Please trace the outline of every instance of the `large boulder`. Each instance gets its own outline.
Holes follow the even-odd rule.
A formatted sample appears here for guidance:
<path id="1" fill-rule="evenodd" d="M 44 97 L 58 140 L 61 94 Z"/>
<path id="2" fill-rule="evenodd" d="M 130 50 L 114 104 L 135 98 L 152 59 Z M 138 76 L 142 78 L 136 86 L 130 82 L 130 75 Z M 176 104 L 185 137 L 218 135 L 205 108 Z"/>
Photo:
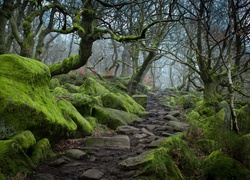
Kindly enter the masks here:
<path id="1" fill-rule="evenodd" d="M 225 154 L 224 154 L 218 150 L 213 152 L 209 155 L 209 156 L 205 158 L 202 164 L 202 168 L 206 179 L 249 179 L 250 177 L 250 171 L 248 170 L 239 163 L 239 162 Z"/>
<path id="2" fill-rule="evenodd" d="M 90 95 L 99 95 L 101 94 L 111 92 L 102 85 L 94 79 L 90 77 L 89 78 L 85 80 L 82 86 L 80 87 L 79 92 Z"/>
<path id="3" fill-rule="evenodd" d="M 126 94 L 120 93 L 104 93 L 103 95 L 102 93 L 101 99 L 104 107 L 106 107 L 120 110 L 135 114 L 140 115 L 144 115 L 145 113 L 145 109 L 133 99 L 133 98 Z"/>
<path id="4" fill-rule="evenodd" d="M 123 111 L 115 109 L 110 108 L 106 108 L 98 106 L 95 106 L 92 111 L 92 116 L 94 116 L 97 120 L 100 123 L 106 125 L 110 128 L 112 129 L 116 129 L 120 126 L 137 122 L 137 123 L 142 121 L 142 119 L 136 115 Z"/>
<path id="5" fill-rule="evenodd" d="M 80 115 L 72 116 L 78 111 L 69 103 L 59 101 L 59 104 L 49 90 L 50 72 L 47 66 L 44 64 L 35 60 L 15 55 L 8 54 L 0 55 L 0 62 L 1 66 L 0 75 L 0 125 L 0 139 L 7 139 L 14 135 L 27 129 L 31 131 L 38 140 L 44 137 L 59 138 L 64 136 L 73 136 L 77 133 L 88 134 L 91 132 L 91 127 Z M 86 130 L 87 128 L 87 132 L 82 132 Z"/>

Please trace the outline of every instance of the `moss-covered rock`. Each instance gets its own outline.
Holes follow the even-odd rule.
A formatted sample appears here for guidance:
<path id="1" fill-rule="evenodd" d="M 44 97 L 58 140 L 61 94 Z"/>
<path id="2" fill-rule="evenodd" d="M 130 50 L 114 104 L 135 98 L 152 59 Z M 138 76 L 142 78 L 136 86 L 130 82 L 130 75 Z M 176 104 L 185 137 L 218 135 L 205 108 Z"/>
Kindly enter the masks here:
<path id="1" fill-rule="evenodd" d="M 177 101 L 178 101 L 178 105 L 185 109 L 190 108 L 191 108 L 195 107 L 196 103 L 201 100 L 200 96 L 191 94 L 186 94 L 188 95 L 183 95 L 179 97 Z"/>
<path id="2" fill-rule="evenodd" d="M 81 86 L 79 90 L 80 93 L 82 93 L 90 95 L 98 95 L 110 92 L 108 89 L 107 89 L 102 85 L 94 79 L 93 78 L 89 78 L 87 79 L 86 79 L 84 83 Z"/>
<path id="3" fill-rule="evenodd" d="M 61 87 L 56 87 L 52 93 L 56 98 L 58 100 L 64 99 L 72 103 L 74 106 L 83 117 L 91 115 L 92 111 L 92 109 L 96 104 L 98 105 L 102 105 L 102 103 L 99 96 L 94 97 L 87 95 L 83 93 L 70 93 L 65 89 Z"/>
<path id="4" fill-rule="evenodd" d="M 24 131 L 18 134 L 11 138 L 16 141 L 17 141 L 17 142 L 21 147 L 24 150 L 26 150 L 32 147 L 36 144 L 36 140 L 33 134 L 28 130 Z"/>
<path id="5" fill-rule="evenodd" d="M 145 163 L 140 164 L 141 168 L 140 169 L 137 173 L 137 179 L 173 179 L 180 180 L 184 179 L 184 177 L 177 165 L 174 162 L 171 157 L 171 156 L 168 155 L 167 148 L 159 148 L 154 150 L 150 151 L 145 154 L 139 156 L 143 156 L 143 161 L 141 161 Z"/>
<path id="6" fill-rule="evenodd" d="M 209 155 L 209 156 L 205 158 L 202 164 L 202 168 L 204 175 L 206 179 L 249 179 L 250 177 L 250 171 L 248 170 L 239 163 L 239 162 L 234 159 L 233 159 L 227 155 L 222 153 L 218 150 L 213 152 Z"/>
<path id="7" fill-rule="evenodd" d="M 60 83 L 58 79 L 56 78 L 52 78 L 49 83 L 49 87 L 52 91 L 53 90 L 57 87 L 60 87 Z"/>
<path id="8" fill-rule="evenodd" d="M 238 124 L 239 128 L 242 133 L 246 134 L 250 132 L 250 120 L 249 122 L 250 116 L 250 104 L 246 104 L 248 105 L 245 105 L 237 109 L 236 110 L 238 120 Z"/>
<path id="9" fill-rule="evenodd" d="M 48 139 L 46 138 L 42 138 L 44 139 L 39 140 L 35 145 L 32 152 L 31 157 L 30 155 L 32 162 L 36 165 L 37 165 L 42 162 L 46 160 L 48 158 L 54 155 L 54 152 L 52 151 L 50 143 Z"/>
<path id="10" fill-rule="evenodd" d="M 67 121 L 73 121 L 77 126 L 76 134 L 75 137 L 81 137 L 92 134 L 93 128 L 89 122 L 82 116 L 70 102 L 63 99 L 59 101 L 58 100 L 58 105 L 62 111 L 62 113 L 64 117 Z"/>
<path id="11" fill-rule="evenodd" d="M 108 108 L 104 108 L 99 106 L 95 106 L 93 109 L 92 114 L 98 121 L 100 123 L 108 126 L 109 128 L 114 129 L 122 125 L 129 124 L 135 122 L 141 122 L 141 117 L 140 119 L 137 115 L 133 114 L 123 111 L 115 109 Z"/>
<path id="12" fill-rule="evenodd" d="M 71 119 L 65 119 L 65 115 L 66 111 L 59 108 L 55 98 L 50 92 L 49 86 L 50 72 L 47 66 L 42 63 L 35 60 L 15 55 L 5 54 L 0 56 L 1 69 L 0 74 L 0 125 L 0 139 L 7 139 L 12 136 L 27 129 L 31 131 L 38 140 L 44 137 L 58 138 L 68 136 L 73 136 L 78 128 L 76 123 Z"/>
<path id="13" fill-rule="evenodd" d="M 78 92 L 80 88 L 80 86 L 76 86 L 72 84 L 67 83 L 64 85 L 65 89 L 66 89 L 71 93 L 78 93 Z"/>
<path id="14" fill-rule="evenodd" d="M 147 95 L 133 95 L 132 98 L 139 104 L 143 107 L 146 108 L 147 105 L 148 97 Z"/>
<path id="15" fill-rule="evenodd" d="M 143 115 L 145 114 L 145 110 L 140 104 L 136 103 L 134 99 L 128 95 L 127 94 L 115 93 L 104 93 L 106 94 L 102 94 L 101 99 L 104 107 L 116 109 L 124 111 L 135 114 L 139 115 Z"/>
<path id="16" fill-rule="evenodd" d="M 0 140 L 0 165 L 1 173 L 5 175 L 6 176 L 12 176 L 17 174 L 18 173 L 26 173 L 31 171 L 34 166 L 33 162 L 31 160 L 25 153 L 17 141 L 11 139 L 9 140 Z"/>

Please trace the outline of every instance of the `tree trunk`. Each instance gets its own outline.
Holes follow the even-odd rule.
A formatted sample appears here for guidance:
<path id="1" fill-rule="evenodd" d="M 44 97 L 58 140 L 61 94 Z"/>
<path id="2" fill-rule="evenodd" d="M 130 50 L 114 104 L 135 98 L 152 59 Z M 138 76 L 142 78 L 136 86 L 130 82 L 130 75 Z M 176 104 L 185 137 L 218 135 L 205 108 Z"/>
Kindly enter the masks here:
<path id="1" fill-rule="evenodd" d="M 150 51 L 147 57 L 144 61 L 141 67 L 139 68 L 138 69 L 136 73 L 134 74 L 133 75 L 130 80 L 128 84 L 128 93 L 131 95 L 136 94 L 136 91 L 138 83 L 140 82 L 145 70 L 148 70 L 148 66 L 151 62 L 154 57 L 155 57 L 156 53 L 154 51 Z"/>

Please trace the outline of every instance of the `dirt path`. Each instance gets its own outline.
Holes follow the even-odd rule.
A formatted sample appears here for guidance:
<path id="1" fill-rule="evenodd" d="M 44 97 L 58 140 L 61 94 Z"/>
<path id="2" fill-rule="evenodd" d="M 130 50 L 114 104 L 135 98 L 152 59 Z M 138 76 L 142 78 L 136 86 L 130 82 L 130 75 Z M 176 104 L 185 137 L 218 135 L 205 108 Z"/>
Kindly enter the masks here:
<path id="1" fill-rule="evenodd" d="M 147 110 L 147 115 L 144 117 L 142 122 L 133 126 L 121 126 L 119 131 L 97 137 L 91 137 L 83 139 L 78 142 L 76 147 L 71 147 L 63 154 L 59 155 L 55 158 L 39 166 L 35 172 L 27 178 L 31 180 L 65 180 L 88 179 L 114 180 L 121 179 L 135 179 L 134 176 L 137 168 L 135 164 L 124 165 L 123 161 L 130 157 L 134 157 L 145 151 L 157 147 L 162 139 L 185 130 L 189 126 L 182 122 L 182 116 L 179 110 L 171 110 L 170 107 L 165 106 L 160 102 L 169 94 L 166 92 L 162 92 L 156 91 L 149 94 Z"/>

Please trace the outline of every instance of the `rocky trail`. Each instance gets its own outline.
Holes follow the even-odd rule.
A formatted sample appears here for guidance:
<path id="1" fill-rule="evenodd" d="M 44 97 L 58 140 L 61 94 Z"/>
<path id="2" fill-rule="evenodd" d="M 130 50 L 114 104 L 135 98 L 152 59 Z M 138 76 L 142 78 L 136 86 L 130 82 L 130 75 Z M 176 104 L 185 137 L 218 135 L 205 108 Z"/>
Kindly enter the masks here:
<path id="1" fill-rule="evenodd" d="M 40 165 L 32 174 L 28 176 L 28 179 L 33 180 L 65 180 L 98 179 L 102 180 L 135 179 L 136 170 L 139 165 L 143 163 L 143 152 L 159 146 L 162 139 L 183 131 L 187 129 L 189 125 L 185 123 L 182 117 L 182 113 L 178 110 L 171 110 L 171 108 L 162 104 L 161 101 L 172 92 L 164 92 L 156 91 L 150 93 L 148 98 L 147 113 L 143 118 L 142 122 L 138 124 L 121 126 L 118 131 L 106 133 L 96 136 L 87 137 L 77 141 L 76 145 L 68 147 L 65 151 L 65 153 L 61 153 L 54 158 Z"/>

